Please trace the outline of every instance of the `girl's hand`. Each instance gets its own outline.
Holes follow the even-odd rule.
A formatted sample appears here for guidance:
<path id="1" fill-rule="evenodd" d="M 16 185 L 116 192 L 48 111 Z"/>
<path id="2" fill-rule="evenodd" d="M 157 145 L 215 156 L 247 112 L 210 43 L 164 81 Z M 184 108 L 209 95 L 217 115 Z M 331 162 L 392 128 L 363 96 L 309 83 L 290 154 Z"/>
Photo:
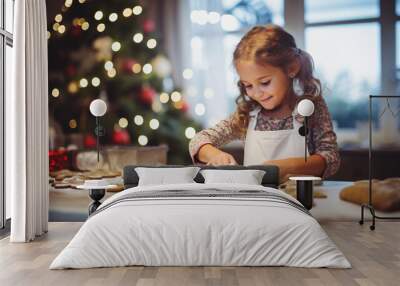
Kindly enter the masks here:
<path id="1" fill-rule="evenodd" d="M 215 166 L 222 165 L 238 165 L 233 156 L 229 154 L 222 151 L 220 151 L 211 158 L 207 163 L 207 165 L 211 165 Z"/>
<path id="2" fill-rule="evenodd" d="M 206 163 L 209 165 L 217 166 L 220 165 L 237 165 L 237 163 L 232 155 L 222 151 L 215 147 L 210 144 L 204 144 L 200 149 L 198 153 L 198 158 L 201 162 Z"/>

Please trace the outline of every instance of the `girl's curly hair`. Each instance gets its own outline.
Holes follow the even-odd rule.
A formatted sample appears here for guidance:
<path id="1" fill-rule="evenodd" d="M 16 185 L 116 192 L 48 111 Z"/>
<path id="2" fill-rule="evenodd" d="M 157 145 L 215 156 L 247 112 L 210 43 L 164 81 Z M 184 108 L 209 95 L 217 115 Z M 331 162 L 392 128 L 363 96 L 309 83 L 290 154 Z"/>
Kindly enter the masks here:
<path id="1" fill-rule="evenodd" d="M 307 52 L 297 48 L 294 37 L 281 27 L 273 24 L 263 26 L 255 26 L 242 38 L 236 47 L 233 56 L 233 61 L 235 65 L 238 61 L 253 61 L 258 64 L 263 65 L 268 64 L 277 67 L 282 68 L 283 71 L 287 72 L 289 65 L 298 60 L 301 68 L 295 78 L 305 94 L 297 99 L 299 100 L 304 97 L 310 98 L 321 95 L 321 84 L 319 80 L 313 76 L 313 72 L 314 66 L 312 58 Z M 243 133 L 247 128 L 249 120 L 249 112 L 258 106 L 259 104 L 246 95 L 245 89 L 239 80 L 238 84 L 240 95 L 236 98 L 237 110 L 237 115 L 234 119 L 234 124 L 241 127 L 240 128 Z M 291 84 L 289 88 L 293 89 Z"/>

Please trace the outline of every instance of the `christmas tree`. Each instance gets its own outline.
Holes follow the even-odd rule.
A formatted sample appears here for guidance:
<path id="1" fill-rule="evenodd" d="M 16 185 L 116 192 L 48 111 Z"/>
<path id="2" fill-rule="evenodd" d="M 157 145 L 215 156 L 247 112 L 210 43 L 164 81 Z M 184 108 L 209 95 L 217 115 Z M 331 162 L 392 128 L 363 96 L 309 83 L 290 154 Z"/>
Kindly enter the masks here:
<path id="1" fill-rule="evenodd" d="M 171 75 L 171 64 L 160 49 L 162 45 L 157 39 L 154 21 L 146 15 L 146 2 L 130 0 L 109 1 L 89 0 L 67 0 L 54 19 L 48 20 L 49 62 L 49 96 L 50 114 L 62 128 L 65 134 L 77 133 L 83 136 L 86 147 L 92 147 L 95 142 L 94 137 L 95 120 L 89 110 L 90 102 L 99 97 L 107 102 L 108 108 L 106 115 L 100 119 L 106 133 L 101 139 L 102 144 L 151 146 L 167 144 L 169 149 L 168 163 L 179 164 L 190 162 L 188 154 L 188 141 L 200 127 L 187 113 L 189 107 L 180 89 L 175 87 Z"/>

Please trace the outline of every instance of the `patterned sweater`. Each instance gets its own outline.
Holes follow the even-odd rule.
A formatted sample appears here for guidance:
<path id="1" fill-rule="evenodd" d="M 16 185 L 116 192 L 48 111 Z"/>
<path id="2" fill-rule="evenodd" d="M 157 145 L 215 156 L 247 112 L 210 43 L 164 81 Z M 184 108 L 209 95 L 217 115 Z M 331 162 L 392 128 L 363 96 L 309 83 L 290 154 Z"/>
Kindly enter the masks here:
<path id="1" fill-rule="evenodd" d="M 326 103 L 322 96 L 314 97 L 315 113 L 309 118 L 310 128 L 308 135 L 308 150 L 310 154 L 318 154 L 324 158 L 326 162 L 326 168 L 323 175 L 324 179 L 336 173 L 340 165 L 340 158 L 337 145 L 335 132 L 333 130 L 331 119 Z M 219 122 L 213 127 L 198 132 L 189 144 L 189 151 L 194 163 L 199 163 L 196 156 L 201 146 L 211 143 L 214 147 L 218 148 L 234 140 L 245 140 L 246 132 L 240 132 L 239 126 L 235 126 L 233 119 L 235 112 L 226 119 Z M 284 130 L 293 129 L 293 118 L 291 115 L 282 119 L 277 119 L 271 118 L 262 110 L 258 115 L 255 130 L 264 131 Z M 303 122 L 304 118 L 296 113 L 298 109 L 294 108 L 295 121 Z"/>

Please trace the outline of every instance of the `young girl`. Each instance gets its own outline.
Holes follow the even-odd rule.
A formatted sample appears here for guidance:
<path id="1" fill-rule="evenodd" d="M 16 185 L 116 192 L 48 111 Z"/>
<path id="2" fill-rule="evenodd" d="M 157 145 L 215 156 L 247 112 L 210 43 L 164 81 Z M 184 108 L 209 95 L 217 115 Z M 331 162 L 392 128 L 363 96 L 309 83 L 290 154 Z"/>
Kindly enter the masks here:
<path id="1" fill-rule="evenodd" d="M 213 127 L 199 132 L 190 142 L 189 150 L 194 162 L 200 162 L 212 165 L 230 165 L 237 164 L 233 156 L 217 148 L 235 139 L 245 140 L 244 151 L 244 165 L 255 165 L 264 164 L 277 165 L 280 169 L 280 176 L 282 181 L 288 174 L 301 174 L 327 177 L 334 174 L 338 169 L 340 162 L 336 139 L 327 107 L 321 93 L 320 81 L 313 76 L 313 63 L 310 55 L 297 47 L 294 38 L 281 27 L 275 25 L 255 26 L 243 37 L 237 46 L 233 55 L 234 65 L 240 78 L 238 83 L 240 94 L 236 100 L 237 110 L 227 119 L 223 120 Z M 299 132 L 304 118 L 297 113 L 297 103 L 304 98 L 312 100 L 316 109 L 309 119 L 308 146 L 309 156 L 305 162 L 304 155 L 304 138 Z"/>

